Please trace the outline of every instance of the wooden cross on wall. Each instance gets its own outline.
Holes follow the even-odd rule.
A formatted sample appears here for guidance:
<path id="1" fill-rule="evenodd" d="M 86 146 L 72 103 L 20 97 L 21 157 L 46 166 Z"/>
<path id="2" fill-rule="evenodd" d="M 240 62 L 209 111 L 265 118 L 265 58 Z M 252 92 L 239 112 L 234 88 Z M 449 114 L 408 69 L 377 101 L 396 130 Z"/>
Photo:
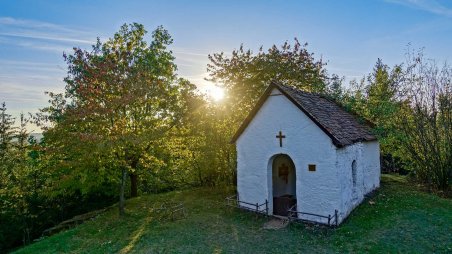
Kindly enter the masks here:
<path id="1" fill-rule="evenodd" d="M 283 136 L 281 131 L 279 131 L 279 135 L 276 135 L 276 138 L 279 138 L 280 146 L 281 148 L 282 146 L 282 139 L 287 137 L 284 135 Z"/>

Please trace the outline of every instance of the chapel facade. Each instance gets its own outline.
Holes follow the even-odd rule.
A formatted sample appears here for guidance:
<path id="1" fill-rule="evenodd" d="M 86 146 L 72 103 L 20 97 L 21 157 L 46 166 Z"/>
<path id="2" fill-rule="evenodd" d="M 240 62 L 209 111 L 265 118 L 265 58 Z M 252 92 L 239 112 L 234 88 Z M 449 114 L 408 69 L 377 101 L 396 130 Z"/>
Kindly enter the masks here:
<path id="1" fill-rule="evenodd" d="M 273 81 L 261 97 L 257 104 L 244 121 L 232 139 L 237 148 L 237 189 L 239 201 L 254 204 L 268 203 L 268 213 L 272 215 L 287 216 L 289 210 L 296 211 L 295 215 L 299 219 L 327 224 L 327 218 L 337 214 L 337 220 L 340 224 L 355 207 L 363 201 L 365 195 L 379 187 L 380 183 L 380 154 L 378 141 L 365 124 L 360 123 L 357 119 L 334 102 L 320 95 L 305 92 Z"/>

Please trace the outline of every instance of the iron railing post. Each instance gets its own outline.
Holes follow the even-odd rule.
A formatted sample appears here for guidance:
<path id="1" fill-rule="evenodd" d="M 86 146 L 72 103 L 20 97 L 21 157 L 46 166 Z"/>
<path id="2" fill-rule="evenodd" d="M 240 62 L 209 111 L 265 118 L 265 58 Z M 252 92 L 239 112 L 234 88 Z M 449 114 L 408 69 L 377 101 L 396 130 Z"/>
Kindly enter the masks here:
<path id="1" fill-rule="evenodd" d="M 265 207 L 266 211 L 266 216 L 268 216 L 268 209 L 269 211 L 268 205 L 268 201 L 267 198 L 265 202 L 266 208 Z"/>
<path id="2" fill-rule="evenodd" d="M 336 208 L 335 213 L 335 225 L 337 228 L 338 224 L 338 211 Z"/>

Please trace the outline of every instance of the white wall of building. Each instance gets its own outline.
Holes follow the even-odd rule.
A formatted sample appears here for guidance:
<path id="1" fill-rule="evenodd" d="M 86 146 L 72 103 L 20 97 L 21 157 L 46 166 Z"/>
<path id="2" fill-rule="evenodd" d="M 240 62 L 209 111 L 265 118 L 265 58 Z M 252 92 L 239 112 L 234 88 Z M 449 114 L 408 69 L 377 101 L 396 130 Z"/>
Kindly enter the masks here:
<path id="1" fill-rule="evenodd" d="M 373 141 L 371 142 L 367 142 L 363 143 L 363 156 L 364 176 L 366 180 L 364 185 L 366 194 L 380 187 L 381 170 L 380 159 L 380 149 L 378 141 Z"/>
<path id="2" fill-rule="evenodd" d="M 297 210 L 326 216 L 334 214 L 335 209 L 339 209 L 341 202 L 340 192 L 341 187 L 336 166 L 336 148 L 329 137 L 310 119 L 287 98 L 275 89 L 236 142 L 237 148 L 237 187 L 240 200 L 251 203 L 262 203 L 268 200 L 270 214 L 273 208 L 272 175 L 272 158 L 279 154 L 286 154 L 293 160 L 296 170 L 296 182 Z M 286 137 L 283 141 L 283 147 L 279 147 L 279 141 L 276 137 L 280 130 Z M 316 164 L 316 172 L 308 171 L 308 164 Z M 323 222 L 316 218 L 307 216 L 303 218 Z"/>
<path id="3" fill-rule="evenodd" d="M 373 141 L 371 142 L 361 142 L 342 148 L 337 149 L 337 159 L 336 163 L 341 184 L 341 206 L 339 210 L 339 220 L 340 222 L 348 216 L 351 211 L 363 201 L 365 195 L 370 192 L 379 187 L 380 177 L 380 160 L 379 145 L 378 141 Z M 356 163 L 356 185 L 353 184 L 352 165 L 354 160 Z"/>
<path id="4" fill-rule="evenodd" d="M 236 142 L 237 152 L 237 187 L 240 201 L 262 204 L 268 199 L 270 215 L 273 211 L 273 194 L 272 183 L 273 159 L 280 154 L 286 154 L 291 158 L 295 166 L 296 180 L 297 211 L 312 213 L 327 216 L 333 214 L 338 209 L 339 223 L 364 199 L 364 195 L 379 187 L 380 176 L 379 141 L 361 142 L 341 148 L 334 146 L 330 138 L 308 117 L 287 98 L 276 89 L 271 94 Z M 304 215 L 303 219 L 326 223 L 326 219 Z M 352 162 L 356 160 L 356 186 L 353 185 L 352 168 Z M 276 137 L 280 130 L 287 137 L 283 139 L 283 146 L 279 147 L 279 141 Z M 308 164 L 316 164 L 316 172 L 308 171 Z"/>

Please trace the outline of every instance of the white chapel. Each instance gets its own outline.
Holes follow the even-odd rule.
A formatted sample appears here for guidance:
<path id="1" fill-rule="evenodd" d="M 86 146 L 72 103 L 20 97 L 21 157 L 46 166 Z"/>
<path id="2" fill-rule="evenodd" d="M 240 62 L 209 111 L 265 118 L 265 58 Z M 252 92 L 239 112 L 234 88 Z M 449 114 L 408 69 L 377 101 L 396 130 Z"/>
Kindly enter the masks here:
<path id="1" fill-rule="evenodd" d="M 357 119 L 334 102 L 323 96 L 302 91 L 273 81 L 238 130 L 231 141 L 236 144 L 237 154 L 237 183 L 238 199 L 244 207 L 254 204 L 266 204 L 267 212 L 272 215 L 286 216 L 290 214 L 298 219 L 328 224 L 335 214 L 337 223 L 341 223 L 357 205 L 363 201 L 365 195 L 379 187 L 380 181 L 380 154 L 378 141 L 367 126 L 360 123 Z"/>

